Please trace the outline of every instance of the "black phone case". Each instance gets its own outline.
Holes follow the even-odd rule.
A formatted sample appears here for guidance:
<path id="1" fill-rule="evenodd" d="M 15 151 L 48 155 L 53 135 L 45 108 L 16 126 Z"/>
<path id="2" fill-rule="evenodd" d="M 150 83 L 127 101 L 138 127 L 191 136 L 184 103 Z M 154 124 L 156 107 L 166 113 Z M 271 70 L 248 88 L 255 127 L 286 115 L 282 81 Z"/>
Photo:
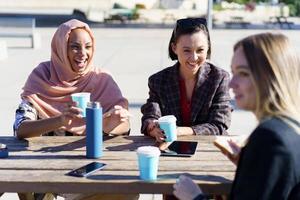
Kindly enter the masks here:
<path id="1" fill-rule="evenodd" d="M 161 150 L 161 156 L 179 157 L 190 157 L 195 154 L 195 153 L 197 146 L 198 143 L 197 142 L 189 141 L 174 141 L 169 145 L 167 149 L 163 150 Z"/>
<path id="2" fill-rule="evenodd" d="M 86 165 L 79 168 L 73 170 L 67 173 L 67 175 L 78 177 L 86 177 L 97 171 L 98 171 L 104 168 L 106 165 L 105 163 L 93 162 L 91 163 L 90 163 Z"/>

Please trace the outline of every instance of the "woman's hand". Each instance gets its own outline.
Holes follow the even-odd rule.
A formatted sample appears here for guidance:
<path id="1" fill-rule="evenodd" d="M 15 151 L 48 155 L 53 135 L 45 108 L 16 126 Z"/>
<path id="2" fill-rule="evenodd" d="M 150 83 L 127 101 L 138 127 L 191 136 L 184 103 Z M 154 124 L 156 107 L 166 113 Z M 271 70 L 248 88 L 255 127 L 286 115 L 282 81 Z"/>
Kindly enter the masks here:
<path id="1" fill-rule="evenodd" d="M 222 152 L 224 154 L 236 165 L 238 164 L 239 158 L 240 157 L 241 147 L 236 144 L 233 140 L 228 140 L 228 142 L 231 147 L 235 153 L 233 154 Z"/>
<path id="2" fill-rule="evenodd" d="M 107 112 L 103 114 L 103 131 L 106 133 L 117 134 L 115 135 L 126 133 L 124 132 L 128 132 L 129 128 L 129 117 L 131 117 L 132 116 L 127 109 L 119 105 L 115 105 L 112 109 Z"/>
<path id="3" fill-rule="evenodd" d="M 126 109 L 119 105 L 115 105 L 114 108 L 113 108 L 107 112 L 103 114 L 103 119 L 106 118 L 110 117 L 110 120 L 115 120 L 121 122 L 119 121 L 123 122 L 126 121 L 132 116 L 127 109 Z"/>
<path id="4" fill-rule="evenodd" d="M 76 118 L 83 118 L 82 114 L 82 110 L 80 108 L 76 107 L 77 105 L 77 103 L 75 102 L 72 102 L 65 104 L 64 107 L 62 114 L 60 115 L 60 119 L 62 123 L 62 126 L 65 126 L 70 125 L 71 121 Z"/>
<path id="5" fill-rule="evenodd" d="M 181 175 L 178 180 L 173 186 L 174 190 L 173 193 L 178 199 L 185 200 L 192 200 L 200 194 L 202 194 L 202 190 L 198 187 L 198 185 L 194 183 L 192 179 L 186 176 L 182 175 Z"/>
<path id="6" fill-rule="evenodd" d="M 147 131 L 150 136 L 155 138 L 158 143 L 161 143 L 165 141 L 166 135 L 165 137 L 164 133 L 159 127 L 158 123 L 154 120 L 153 120 L 148 123 Z"/>

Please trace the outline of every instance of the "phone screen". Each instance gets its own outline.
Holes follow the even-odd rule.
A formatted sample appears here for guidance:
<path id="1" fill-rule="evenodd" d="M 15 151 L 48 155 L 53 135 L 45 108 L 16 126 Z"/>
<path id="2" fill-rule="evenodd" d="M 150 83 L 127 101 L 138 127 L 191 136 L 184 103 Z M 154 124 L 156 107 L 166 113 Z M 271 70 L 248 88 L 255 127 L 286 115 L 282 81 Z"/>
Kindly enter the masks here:
<path id="1" fill-rule="evenodd" d="M 189 157 L 193 155 L 194 155 L 195 152 L 197 147 L 197 142 L 187 141 L 173 141 L 168 147 L 168 148 L 162 151 L 161 150 L 161 155 L 164 156 L 174 156 Z"/>
<path id="2" fill-rule="evenodd" d="M 85 177 L 105 167 L 106 165 L 105 163 L 93 162 L 89 164 L 74 170 L 70 171 L 68 174 L 68 175 L 81 177 Z"/>

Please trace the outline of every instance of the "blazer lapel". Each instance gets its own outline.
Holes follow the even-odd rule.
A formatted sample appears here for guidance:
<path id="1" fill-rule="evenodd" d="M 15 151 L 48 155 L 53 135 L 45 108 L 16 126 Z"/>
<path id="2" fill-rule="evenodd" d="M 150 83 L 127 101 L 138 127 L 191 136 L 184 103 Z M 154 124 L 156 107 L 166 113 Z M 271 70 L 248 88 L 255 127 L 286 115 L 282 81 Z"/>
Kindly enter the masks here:
<path id="1" fill-rule="evenodd" d="M 204 100 L 202 100 L 206 98 L 206 95 L 201 88 L 202 88 L 204 84 L 208 77 L 208 75 L 211 69 L 210 70 L 210 66 L 208 63 L 204 63 L 204 64 L 200 69 L 198 76 L 197 82 L 195 86 L 192 102 L 191 115 L 191 122 L 193 123 L 196 119 L 198 113 L 199 113 L 203 106 Z"/>
<path id="2" fill-rule="evenodd" d="M 167 81 L 165 86 L 164 87 L 165 94 L 167 99 L 168 105 L 166 105 L 169 109 L 171 114 L 172 112 L 176 117 L 178 122 L 181 122 L 181 117 L 180 102 L 180 98 L 179 79 L 179 66 L 177 62 L 167 76 Z"/>

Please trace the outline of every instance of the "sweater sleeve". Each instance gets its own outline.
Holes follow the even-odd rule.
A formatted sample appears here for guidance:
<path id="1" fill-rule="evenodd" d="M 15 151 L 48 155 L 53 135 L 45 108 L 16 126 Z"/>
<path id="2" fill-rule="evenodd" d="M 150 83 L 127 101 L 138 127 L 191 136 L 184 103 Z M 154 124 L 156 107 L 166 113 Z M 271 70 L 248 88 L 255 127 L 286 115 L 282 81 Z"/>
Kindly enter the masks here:
<path id="1" fill-rule="evenodd" d="M 148 81 L 149 93 L 149 98 L 148 98 L 146 103 L 141 107 L 141 111 L 143 115 L 141 120 L 142 122 L 141 133 L 145 134 L 146 135 L 148 134 L 146 129 L 147 129 L 149 122 L 149 120 L 158 119 L 162 114 L 161 115 L 160 103 L 160 99 L 157 93 L 156 88 L 154 82 L 151 77 L 150 77 Z"/>
<path id="2" fill-rule="evenodd" d="M 13 126 L 14 133 L 16 136 L 16 132 L 23 121 L 28 120 L 37 120 L 38 118 L 38 113 L 37 111 L 30 102 L 26 100 L 22 100 L 22 102 L 21 102 L 16 110 L 15 115 L 15 120 Z"/>

